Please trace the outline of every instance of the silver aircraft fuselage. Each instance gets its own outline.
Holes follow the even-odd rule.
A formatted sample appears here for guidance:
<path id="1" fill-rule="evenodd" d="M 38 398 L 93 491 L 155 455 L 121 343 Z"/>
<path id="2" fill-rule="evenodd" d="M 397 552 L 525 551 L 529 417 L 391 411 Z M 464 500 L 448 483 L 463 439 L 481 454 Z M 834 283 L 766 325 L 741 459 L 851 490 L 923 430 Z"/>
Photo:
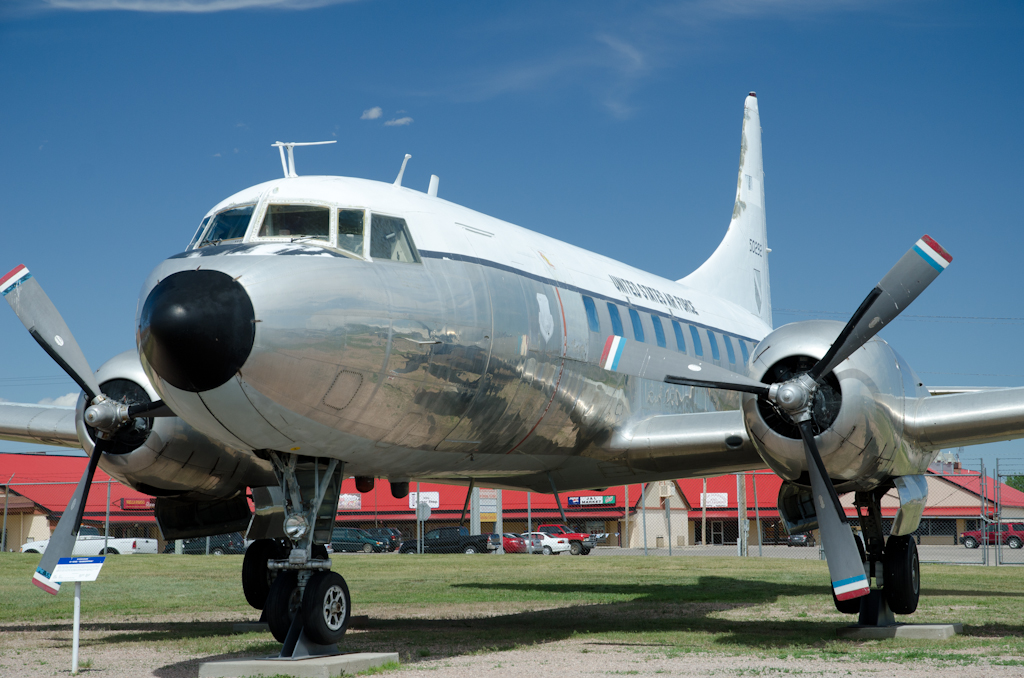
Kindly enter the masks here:
<path id="1" fill-rule="evenodd" d="M 716 474 L 765 466 L 750 444 L 717 455 L 648 453 L 614 444 L 615 433 L 651 415 L 735 411 L 741 403 L 738 394 L 635 379 L 602 368 L 600 362 L 607 335 L 632 334 L 638 321 L 647 341 L 676 348 L 680 336 L 692 356 L 700 342 L 701 359 L 746 374 L 749 353 L 770 328 L 747 312 L 686 287 L 416 191 L 370 181 L 328 177 L 279 179 L 241 192 L 213 208 L 211 215 L 237 205 L 256 205 L 244 238 L 196 247 L 165 261 L 152 272 L 140 295 L 144 301 L 160 281 L 179 271 L 219 271 L 238 281 L 252 302 L 256 332 L 251 352 L 234 376 L 213 389 L 194 392 L 169 385 L 142 356 L 143 365 L 159 395 L 184 419 L 207 436 L 239 449 L 270 449 L 343 459 L 351 475 L 466 480 L 472 476 L 547 489 L 549 471 L 565 489 L 614 485 L 634 475 L 667 477 Z M 319 204 L 360 210 L 404 218 L 419 253 L 420 263 L 355 257 L 329 244 L 261 239 L 256 234 L 268 204 Z M 584 298 L 591 299 L 599 330 L 593 329 Z M 610 304 L 618 310 L 620 327 L 612 324 Z"/>

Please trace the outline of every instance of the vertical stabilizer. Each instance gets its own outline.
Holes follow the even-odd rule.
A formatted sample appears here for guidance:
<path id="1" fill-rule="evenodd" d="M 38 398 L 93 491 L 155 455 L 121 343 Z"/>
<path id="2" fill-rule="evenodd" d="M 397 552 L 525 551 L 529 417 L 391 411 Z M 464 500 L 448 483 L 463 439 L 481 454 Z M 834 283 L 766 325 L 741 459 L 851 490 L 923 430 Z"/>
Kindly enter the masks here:
<path id="1" fill-rule="evenodd" d="M 756 94 L 752 91 L 745 100 L 739 172 L 735 203 L 731 221 L 725 237 L 712 255 L 695 271 L 678 282 L 715 295 L 742 306 L 772 327 L 772 318 L 768 263 L 767 231 L 766 227 L 760 121 Z"/>

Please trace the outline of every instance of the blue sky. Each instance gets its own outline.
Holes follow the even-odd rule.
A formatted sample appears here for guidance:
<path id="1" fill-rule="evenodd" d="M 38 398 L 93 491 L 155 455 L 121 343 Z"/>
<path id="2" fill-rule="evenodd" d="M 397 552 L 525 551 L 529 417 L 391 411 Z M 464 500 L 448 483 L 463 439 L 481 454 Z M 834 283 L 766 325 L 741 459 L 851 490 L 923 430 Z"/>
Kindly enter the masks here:
<path id="1" fill-rule="evenodd" d="M 930 385 L 1024 385 L 1024 361 L 1019 346 L 1024 316 L 1020 295 L 1022 112 L 1024 108 L 1024 7 L 1019 3 L 746 1 L 659 3 L 612 2 L 418 3 L 305 0 L 13 0 L 0 9 L 0 91 L 4 92 L 0 173 L 0 269 L 27 264 L 65 316 L 94 368 L 134 344 L 134 313 L 142 280 L 160 260 L 184 248 L 205 210 L 245 186 L 279 176 L 280 162 L 271 142 L 337 139 L 337 145 L 297 151 L 299 174 L 336 174 L 392 181 L 406 152 L 412 154 L 404 185 L 425 190 L 431 173 L 441 176 L 440 196 L 671 278 L 682 277 L 709 256 L 726 229 L 734 196 L 743 96 L 758 91 L 764 137 L 766 200 L 776 325 L 812 317 L 846 318 L 875 283 L 921 234 L 929 233 L 951 252 L 955 261 L 905 315 L 882 333 Z M 8 312 L 0 312 L 0 398 L 30 403 L 75 390 Z M 965 458 L 1012 459 L 1024 470 L 1024 444 L 1013 442 L 966 449 Z M 0 441 L 0 451 L 29 449 Z"/>

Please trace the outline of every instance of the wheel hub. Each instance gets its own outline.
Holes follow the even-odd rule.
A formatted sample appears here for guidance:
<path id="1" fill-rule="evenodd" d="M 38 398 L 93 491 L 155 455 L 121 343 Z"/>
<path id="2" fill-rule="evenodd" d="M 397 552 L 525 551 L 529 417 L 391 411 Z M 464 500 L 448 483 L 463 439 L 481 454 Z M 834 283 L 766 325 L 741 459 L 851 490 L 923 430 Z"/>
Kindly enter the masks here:
<path id="1" fill-rule="evenodd" d="M 326 625 L 333 631 L 340 629 L 344 622 L 346 609 L 343 591 L 340 586 L 331 586 L 324 597 L 323 613 Z"/>

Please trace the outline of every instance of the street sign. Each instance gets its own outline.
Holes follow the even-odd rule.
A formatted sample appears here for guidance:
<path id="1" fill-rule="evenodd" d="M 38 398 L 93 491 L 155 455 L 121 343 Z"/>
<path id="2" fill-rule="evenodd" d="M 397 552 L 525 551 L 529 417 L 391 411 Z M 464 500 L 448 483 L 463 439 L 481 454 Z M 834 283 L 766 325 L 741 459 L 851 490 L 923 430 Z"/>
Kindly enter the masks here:
<path id="1" fill-rule="evenodd" d="M 72 557 L 59 559 L 50 579 L 56 582 L 72 582 L 95 581 L 105 560 L 105 557 Z"/>
<path id="2" fill-rule="evenodd" d="M 424 522 L 429 520 L 431 515 L 431 510 L 430 506 L 425 499 L 417 505 L 416 514 L 417 520 Z"/>

